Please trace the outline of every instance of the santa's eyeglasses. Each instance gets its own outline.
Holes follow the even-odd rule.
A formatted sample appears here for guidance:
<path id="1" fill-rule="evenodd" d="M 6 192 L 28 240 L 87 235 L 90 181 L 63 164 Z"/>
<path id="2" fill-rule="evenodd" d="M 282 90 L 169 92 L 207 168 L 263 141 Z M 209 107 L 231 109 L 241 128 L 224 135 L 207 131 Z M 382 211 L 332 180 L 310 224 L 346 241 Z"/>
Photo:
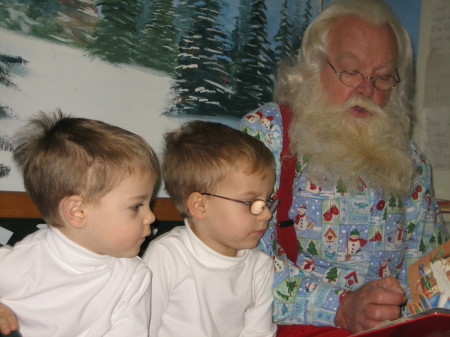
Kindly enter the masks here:
<path id="1" fill-rule="evenodd" d="M 200 194 L 215 197 L 223 199 L 241 203 L 245 205 L 249 206 L 249 210 L 251 214 L 257 216 L 263 213 L 266 208 L 267 207 L 271 213 L 273 213 L 277 207 L 279 202 L 279 199 L 275 199 L 271 198 L 267 200 L 258 199 L 246 201 L 234 199 L 210 193 L 203 192 Z"/>
<path id="2" fill-rule="evenodd" d="M 371 76 L 365 76 L 360 72 L 356 70 L 344 70 L 339 72 L 335 70 L 334 66 L 327 60 L 328 64 L 339 78 L 341 82 L 346 86 L 355 87 L 362 83 L 366 79 L 371 80 L 375 88 L 381 91 L 388 91 L 392 89 L 400 82 L 400 77 L 396 68 L 395 71 L 397 78 L 391 75 L 386 75 L 370 77 Z"/>

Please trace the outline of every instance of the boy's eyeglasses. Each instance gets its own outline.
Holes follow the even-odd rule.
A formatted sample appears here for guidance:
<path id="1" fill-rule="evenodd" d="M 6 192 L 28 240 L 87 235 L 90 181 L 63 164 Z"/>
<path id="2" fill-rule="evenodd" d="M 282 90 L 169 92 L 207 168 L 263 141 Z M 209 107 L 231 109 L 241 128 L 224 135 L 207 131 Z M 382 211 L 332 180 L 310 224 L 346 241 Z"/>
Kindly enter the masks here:
<path id="1" fill-rule="evenodd" d="M 347 86 L 355 87 L 362 83 L 366 79 L 371 80 L 375 88 L 381 91 L 388 91 L 394 88 L 400 81 L 399 75 L 396 68 L 395 70 L 397 78 L 393 76 L 389 75 L 376 76 L 372 77 L 367 77 L 358 71 L 354 70 L 344 70 L 339 72 L 335 70 L 334 66 L 327 60 L 328 64 L 339 78 L 342 83 Z"/>
<path id="2" fill-rule="evenodd" d="M 249 210 L 251 214 L 257 216 L 263 213 L 266 207 L 270 210 L 271 213 L 273 213 L 277 207 L 279 202 L 279 199 L 275 199 L 271 198 L 267 200 L 258 199 L 247 201 L 239 200 L 218 195 L 204 192 L 200 194 L 204 195 L 216 197 L 227 200 L 238 202 L 243 204 L 249 206 Z"/>

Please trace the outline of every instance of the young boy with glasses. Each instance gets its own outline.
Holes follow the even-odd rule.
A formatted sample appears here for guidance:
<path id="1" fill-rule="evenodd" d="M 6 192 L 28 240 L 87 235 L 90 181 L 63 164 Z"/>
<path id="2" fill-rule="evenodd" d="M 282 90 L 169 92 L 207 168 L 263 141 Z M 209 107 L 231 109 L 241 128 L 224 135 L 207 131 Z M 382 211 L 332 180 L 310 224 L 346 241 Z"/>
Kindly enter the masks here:
<path id="1" fill-rule="evenodd" d="M 141 137 L 123 129 L 95 120 L 65 116 L 59 111 L 52 115 L 41 114 L 29 122 L 15 138 L 13 157 L 23 172 L 24 184 L 29 195 L 37 206 L 48 227 L 37 231 L 11 247 L 7 246 L 0 248 L 0 314 L 0 335 L 18 327 L 14 317 L 9 308 L 16 314 L 23 336 L 93 336 L 148 336 L 148 327 L 150 315 L 150 273 L 146 265 L 137 255 L 155 217 L 149 207 L 154 188 L 159 176 L 158 162 L 149 144 Z"/>
<path id="2" fill-rule="evenodd" d="M 271 198 L 274 181 L 274 157 L 262 142 L 242 132 L 219 123 L 194 121 L 183 125 L 179 130 L 166 134 L 162 171 L 166 189 L 180 213 L 185 219 L 185 226 L 178 227 L 151 242 L 143 258 L 153 273 L 151 304 L 150 337 L 189 336 L 203 337 L 274 336 L 277 328 L 272 322 L 272 295 L 273 267 L 272 260 L 255 247 L 265 231 L 276 204 Z"/>

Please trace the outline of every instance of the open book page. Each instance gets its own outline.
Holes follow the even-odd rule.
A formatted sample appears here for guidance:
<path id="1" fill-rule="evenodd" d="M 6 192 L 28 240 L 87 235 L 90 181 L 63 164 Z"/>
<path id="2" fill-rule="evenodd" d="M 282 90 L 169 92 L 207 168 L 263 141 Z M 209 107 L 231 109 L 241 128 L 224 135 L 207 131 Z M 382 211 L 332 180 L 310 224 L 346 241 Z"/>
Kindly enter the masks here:
<path id="1" fill-rule="evenodd" d="M 408 309 L 411 314 L 417 313 L 432 308 L 445 308 L 450 309 L 450 239 L 443 244 L 432 251 L 411 265 L 408 270 L 408 276 L 411 298 L 407 305 Z"/>
<path id="2" fill-rule="evenodd" d="M 377 337 L 403 337 L 423 336 L 432 337 L 443 336 L 450 337 L 450 239 L 412 264 L 408 269 L 408 280 L 410 288 L 411 300 L 406 304 L 410 315 L 393 321 L 387 321 L 377 327 L 352 336 Z"/>

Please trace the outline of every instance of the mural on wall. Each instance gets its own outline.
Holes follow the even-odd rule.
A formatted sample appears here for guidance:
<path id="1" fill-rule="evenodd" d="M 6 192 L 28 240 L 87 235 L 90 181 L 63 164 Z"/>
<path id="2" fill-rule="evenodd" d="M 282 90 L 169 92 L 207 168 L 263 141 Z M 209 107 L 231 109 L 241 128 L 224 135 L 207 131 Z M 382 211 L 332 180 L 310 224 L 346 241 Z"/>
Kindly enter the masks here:
<path id="1" fill-rule="evenodd" d="M 175 79 L 172 89 L 174 101 L 165 113 L 172 114 L 205 115 L 220 115 L 240 117 L 261 102 L 271 99 L 274 66 L 284 55 L 293 54 L 300 44 L 303 31 L 313 16 L 313 0 L 250 0 L 232 1 L 210 0 L 179 0 L 102 0 L 94 1 L 74 0 L 70 1 L 56 0 L 4 0 L 1 27 L 84 49 L 88 54 L 116 64 L 134 64 L 162 71 Z M 268 13 L 268 2 L 273 12 Z"/>
<path id="2" fill-rule="evenodd" d="M 21 124 L 11 122 L 21 120 L 38 111 L 63 106 L 78 115 L 106 120 L 144 135 L 156 117 L 177 120 L 181 118 L 221 118 L 236 120 L 265 102 L 272 100 L 272 90 L 276 65 L 284 56 L 294 54 L 299 47 L 304 29 L 316 14 L 322 1 L 313 0 L 45 0 L 2 0 L 0 7 L 0 121 L 0 150 L 9 153 L 12 149 L 10 140 L 11 130 Z M 0 178 L 10 176 L 12 166 L 4 162 L 0 154 Z M 147 124 L 147 130 L 122 120 L 130 112 L 137 118 L 135 123 Z"/>
<path id="3" fill-rule="evenodd" d="M 0 190 L 23 190 L 20 174 L 15 168 L 11 155 L 12 148 L 11 137 L 25 120 L 39 111 L 52 111 L 58 108 L 73 115 L 98 119 L 120 126 L 143 136 L 157 151 L 161 148 L 163 134 L 191 118 L 215 119 L 235 127 L 242 115 L 272 99 L 272 89 L 276 64 L 286 55 L 294 54 L 300 45 L 303 32 L 307 25 L 330 0 L 1 0 L 0 5 Z M 420 0 L 387 0 L 409 31 L 417 48 Z"/>

